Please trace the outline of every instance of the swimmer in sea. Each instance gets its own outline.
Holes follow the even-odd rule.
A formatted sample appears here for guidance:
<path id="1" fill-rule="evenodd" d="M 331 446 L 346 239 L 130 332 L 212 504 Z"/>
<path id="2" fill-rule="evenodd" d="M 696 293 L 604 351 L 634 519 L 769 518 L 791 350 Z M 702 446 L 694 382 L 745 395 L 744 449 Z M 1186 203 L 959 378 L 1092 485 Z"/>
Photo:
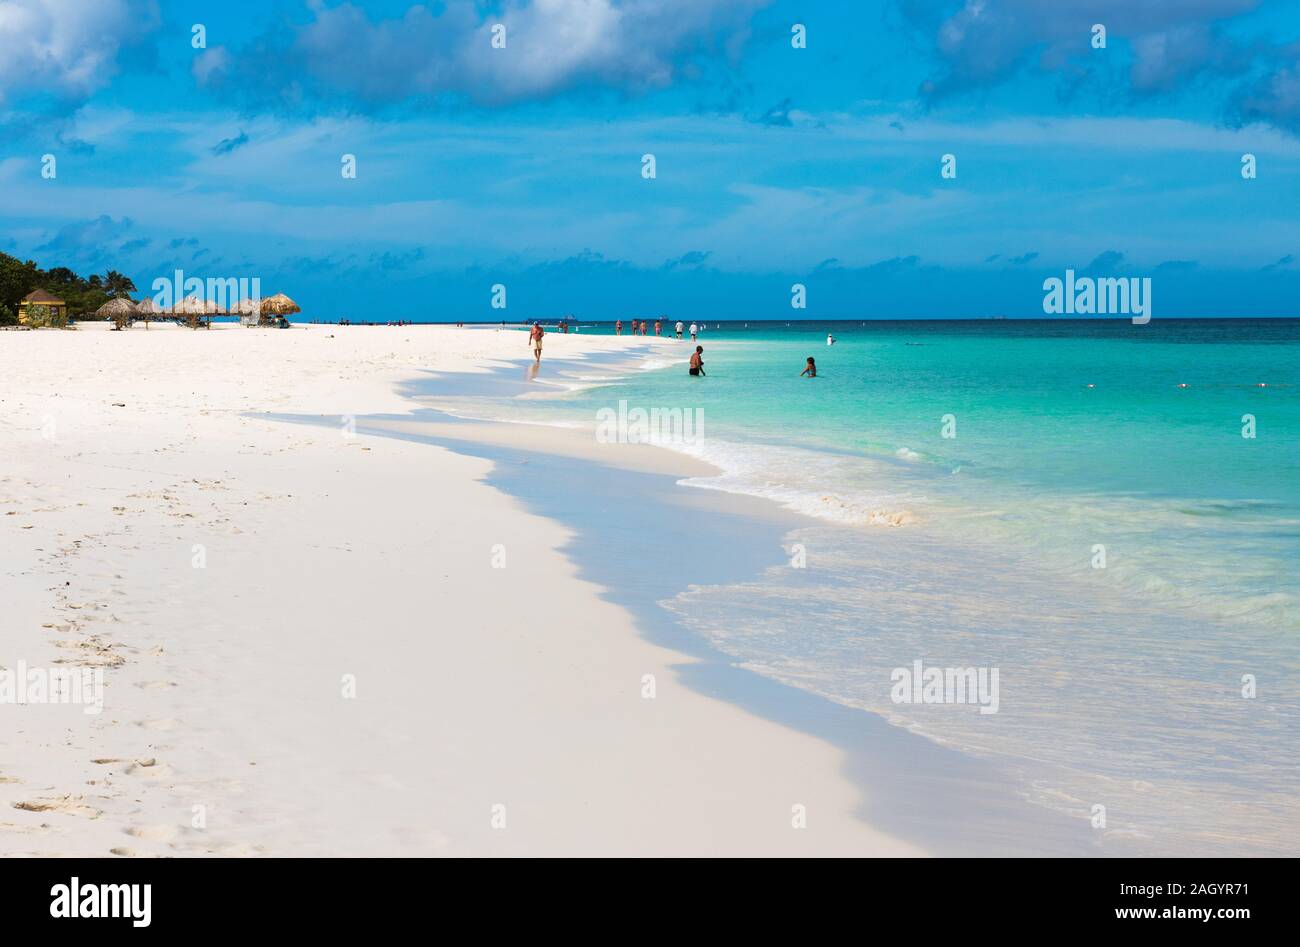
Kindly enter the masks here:
<path id="1" fill-rule="evenodd" d="M 812 357 L 808 357 L 806 367 L 801 373 L 801 377 L 806 376 L 810 378 L 815 378 L 817 374 L 814 358 Z"/>
<path id="2" fill-rule="evenodd" d="M 702 354 L 703 348 L 697 345 L 695 351 L 690 358 L 689 375 L 694 376 L 705 376 L 703 368 Z"/>

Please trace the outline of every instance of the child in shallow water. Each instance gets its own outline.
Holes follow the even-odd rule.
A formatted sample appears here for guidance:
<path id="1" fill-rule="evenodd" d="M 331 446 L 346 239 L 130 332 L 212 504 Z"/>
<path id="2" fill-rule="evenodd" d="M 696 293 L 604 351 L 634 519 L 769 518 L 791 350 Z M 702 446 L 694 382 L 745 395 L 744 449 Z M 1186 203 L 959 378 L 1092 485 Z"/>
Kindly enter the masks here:
<path id="1" fill-rule="evenodd" d="M 811 378 L 816 377 L 817 371 L 813 357 L 808 357 L 806 367 L 801 373 L 800 377 L 807 376 Z"/>

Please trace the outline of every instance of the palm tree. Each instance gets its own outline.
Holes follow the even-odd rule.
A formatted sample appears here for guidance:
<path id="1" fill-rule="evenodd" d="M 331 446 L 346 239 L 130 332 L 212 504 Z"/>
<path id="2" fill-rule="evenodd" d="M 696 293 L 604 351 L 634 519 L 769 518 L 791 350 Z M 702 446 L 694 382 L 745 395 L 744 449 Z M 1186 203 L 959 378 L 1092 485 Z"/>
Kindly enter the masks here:
<path id="1" fill-rule="evenodd" d="M 132 293 L 136 292 L 136 287 L 130 278 L 114 270 L 109 270 L 103 278 L 103 285 L 109 295 L 115 298 L 127 297 Z"/>

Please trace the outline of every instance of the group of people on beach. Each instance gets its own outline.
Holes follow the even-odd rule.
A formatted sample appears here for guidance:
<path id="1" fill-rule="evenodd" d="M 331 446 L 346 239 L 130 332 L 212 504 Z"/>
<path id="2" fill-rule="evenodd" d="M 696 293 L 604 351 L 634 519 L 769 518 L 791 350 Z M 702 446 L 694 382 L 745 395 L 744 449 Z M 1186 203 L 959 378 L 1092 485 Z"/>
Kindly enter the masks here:
<path id="1" fill-rule="evenodd" d="M 631 320 L 629 324 L 630 330 L 630 334 L 635 335 L 639 334 L 644 336 L 648 334 L 648 329 L 646 321 Z M 662 320 L 657 319 L 654 323 L 654 334 L 659 337 L 662 333 Z M 615 329 L 616 335 L 623 335 L 624 322 L 620 319 L 615 322 Z"/>
<path id="2" fill-rule="evenodd" d="M 544 329 L 539 322 L 534 322 L 529 333 L 529 343 L 534 352 L 535 360 L 540 363 L 544 340 Z M 688 374 L 693 377 L 706 376 L 703 364 L 703 347 L 697 344 L 689 360 Z M 818 375 L 814 359 L 810 355 L 800 376 L 814 378 Z M 699 331 L 697 323 L 692 323 L 689 328 L 691 341 L 695 342 Z M 676 338 L 681 339 L 683 332 L 683 323 L 679 321 L 675 327 Z M 661 336 L 662 320 L 655 320 L 654 327 L 656 336 Z M 615 334 L 622 335 L 623 323 L 621 319 L 615 322 Z M 647 323 L 643 319 L 639 324 L 640 334 L 644 336 L 647 332 Z M 630 323 L 633 336 L 637 334 L 638 322 L 634 320 Z M 828 345 L 834 344 L 833 338 L 828 335 Z M 567 331 L 567 324 L 562 327 L 562 331 Z"/>
<path id="3" fill-rule="evenodd" d="M 647 320 L 633 320 L 628 323 L 630 334 L 646 336 L 650 333 Z M 662 317 L 655 320 L 653 327 L 655 336 L 662 336 L 663 319 Z M 683 322 L 678 321 L 675 326 L 675 335 L 678 340 L 683 339 L 684 326 Z M 689 329 L 690 339 L 694 342 L 701 328 L 693 322 Z M 615 321 L 614 326 L 616 335 L 623 335 L 624 321 L 620 319 Z"/>

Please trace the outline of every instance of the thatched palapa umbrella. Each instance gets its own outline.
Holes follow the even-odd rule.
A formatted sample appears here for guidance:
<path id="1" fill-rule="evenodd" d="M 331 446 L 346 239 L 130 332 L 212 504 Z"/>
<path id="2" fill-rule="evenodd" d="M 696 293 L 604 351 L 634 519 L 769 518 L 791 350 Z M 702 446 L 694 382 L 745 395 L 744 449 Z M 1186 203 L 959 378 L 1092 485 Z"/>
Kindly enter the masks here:
<path id="1" fill-rule="evenodd" d="M 96 311 L 96 315 L 101 318 L 110 319 L 114 322 L 114 331 L 129 327 L 132 318 L 137 312 L 136 306 L 129 298 L 119 297 L 110 300 Z"/>
<path id="2" fill-rule="evenodd" d="M 301 312 L 301 308 L 290 298 L 282 293 L 278 293 L 262 301 L 261 308 L 262 324 L 268 324 L 274 320 L 267 319 L 268 316 L 281 317 Z"/>
<path id="3" fill-rule="evenodd" d="M 231 314 L 239 316 L 241 325 L 248 326 L 256 326 L 260 313 L 260 302 L 250 299 L 243 299 L 231 307 Z"/>
<path id="4" fill-rule="evenodd" d="M 145 323 L 146 329 L 148 329 L 151 316 L 159 315 L 160 309 L 151 297 L 144 299 L 136 305 L 137 314 L 141 316 Z"/>
<path id="5" fill-rule="evenodd" d="M 191 295 L 177 302 L 172 311 L 178 315 L 185 315 L 187 324 L 192 328 L 198 328 L 200 317 L 206 314 L 206 303 L 196 295 Z"/>

